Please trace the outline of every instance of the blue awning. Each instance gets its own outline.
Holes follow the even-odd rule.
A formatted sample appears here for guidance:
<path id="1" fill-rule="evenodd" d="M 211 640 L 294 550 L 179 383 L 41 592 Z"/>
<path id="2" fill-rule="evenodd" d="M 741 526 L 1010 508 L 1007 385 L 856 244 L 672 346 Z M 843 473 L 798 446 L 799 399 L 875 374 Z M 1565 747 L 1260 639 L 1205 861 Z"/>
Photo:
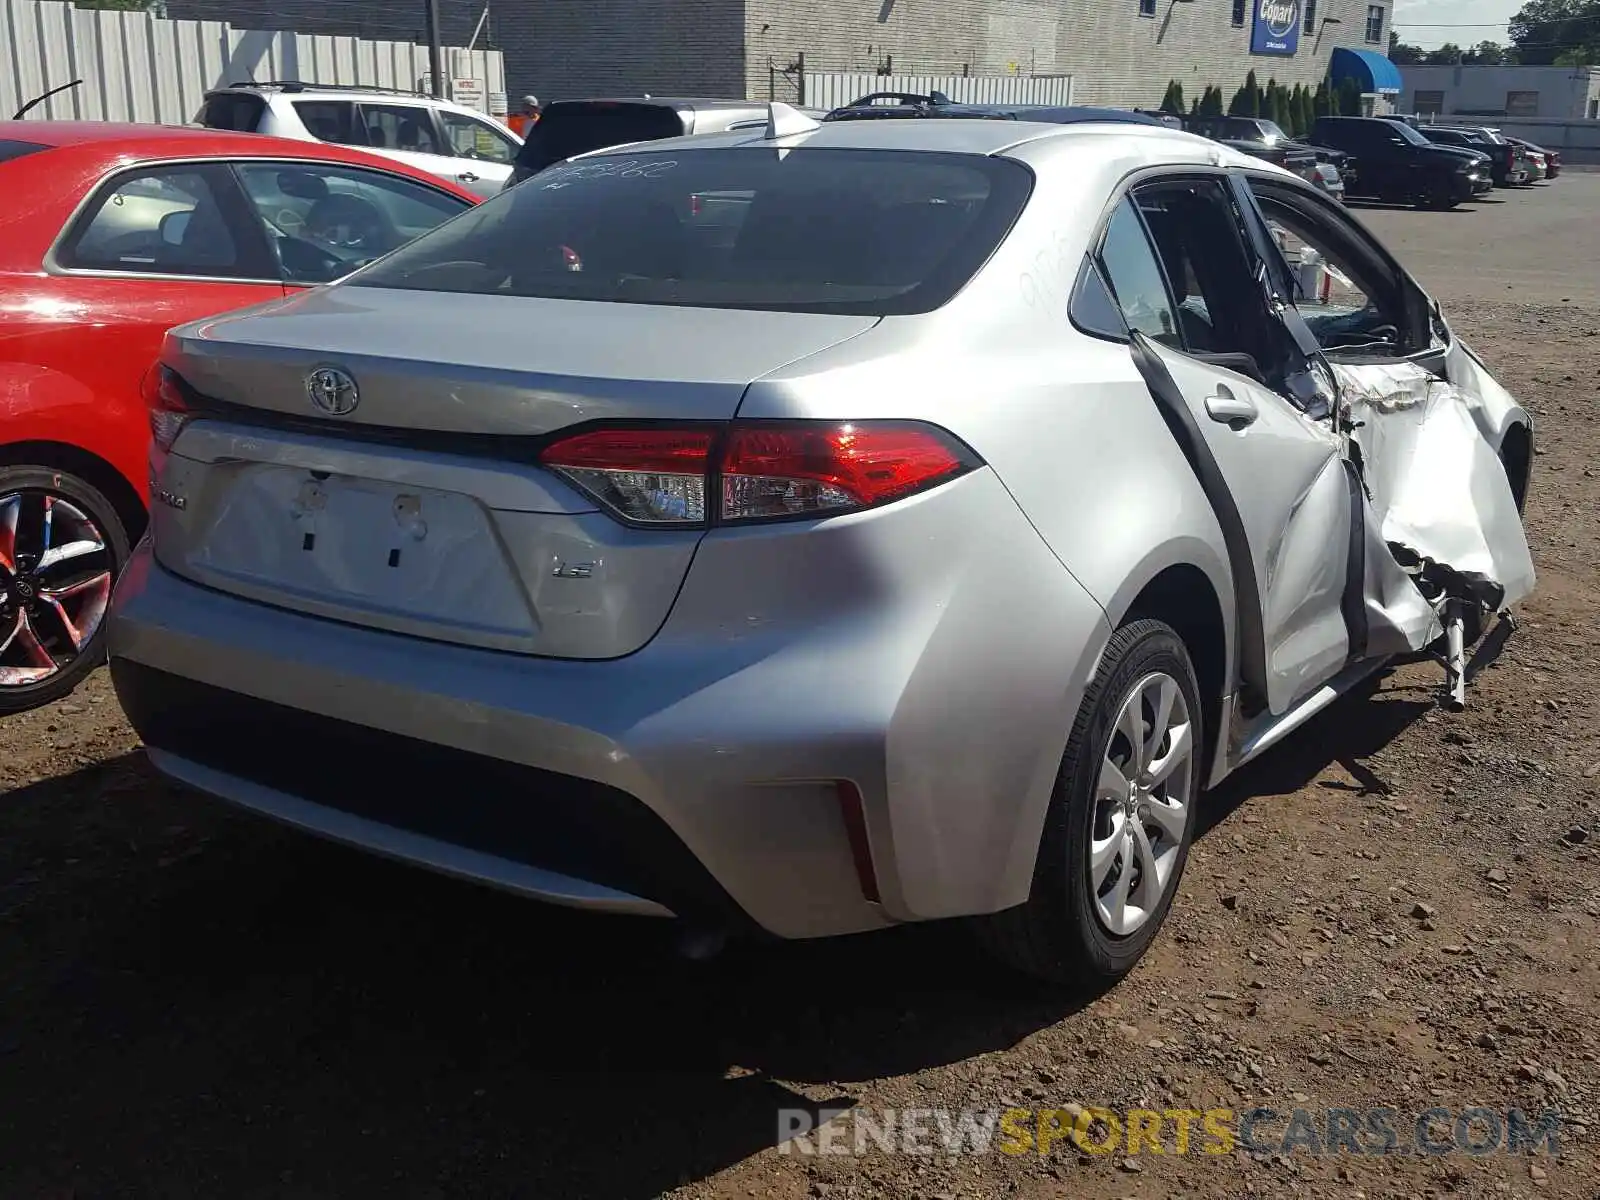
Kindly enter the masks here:
<path id="1" fill-rule="evenodd" d="M 1386 56 L 1378 52 L 1340 47 L 1333 50 L 1330 65 L 1330 75 L 1336 84 L 1346 78 L 1353 78 L 1364 94 L 1398 94 L 1404 89 L 1398 67 Z"/>

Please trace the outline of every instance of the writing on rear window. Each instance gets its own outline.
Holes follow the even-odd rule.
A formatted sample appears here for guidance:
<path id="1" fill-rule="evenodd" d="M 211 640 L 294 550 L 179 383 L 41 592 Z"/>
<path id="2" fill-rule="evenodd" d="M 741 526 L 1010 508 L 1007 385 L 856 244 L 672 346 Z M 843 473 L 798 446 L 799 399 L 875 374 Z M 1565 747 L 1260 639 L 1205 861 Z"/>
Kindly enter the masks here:
<path id="1" fill-rule="evenodd" d="M 616 160 L 603 158 L 589 162 L 580 162 L 548 169 L 539 176 L 540 184 L 547 189 L 559 189 L 572 183 L 606 178 L 629 179 L 658 179 L 678 166 L 677 160 L 644 160 L 626 159 Z"/>

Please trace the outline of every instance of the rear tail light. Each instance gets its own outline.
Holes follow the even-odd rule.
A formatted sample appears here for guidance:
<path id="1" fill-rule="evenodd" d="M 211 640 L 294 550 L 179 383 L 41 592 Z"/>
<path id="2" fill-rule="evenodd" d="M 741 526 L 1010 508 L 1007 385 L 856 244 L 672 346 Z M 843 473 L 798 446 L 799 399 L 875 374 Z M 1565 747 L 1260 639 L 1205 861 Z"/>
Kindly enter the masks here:
<path id="1" fill-rule="evenodd" d="M 720 459 L 722 521 L 757 520 L 848 511 L 887 503 L 951 479 L 975 464 L 970 454 L 941 431 L 920 424 L 798 424 L 733 426 Z"/>
<path id="2" fill-rule="evenodd" d="M 546 448 L 540 459 L 620 518 L 633 523 L 657 525 L 692 525 L 705 523 L 709 464 L 716 434 L 706 429 L 635 428 L 595 430 L 564 439 Z"/>
<path id="3" fill-rule="evenodd" d="M 647 427 L 594 429 L 565 438 L 547 447 L 540 459 L 624 522 L 655 527 L 682 527 L 824 517 L 857 511 L 901 499 L 960 476 L 982 464 L 970 450 L 938 427 L 912 422 L 736 422 L 725 427 Z"/>
<path id="4" fill-rule="evenodd" d="M 150 427 L 155 445 L 162 452 L 169 451 L 186 423 L 192 418 L 193 414 L 184 399 L 181 378 L 165 365 L 158 365 L 144 377 L 143 395 L 148 407 Z"/>

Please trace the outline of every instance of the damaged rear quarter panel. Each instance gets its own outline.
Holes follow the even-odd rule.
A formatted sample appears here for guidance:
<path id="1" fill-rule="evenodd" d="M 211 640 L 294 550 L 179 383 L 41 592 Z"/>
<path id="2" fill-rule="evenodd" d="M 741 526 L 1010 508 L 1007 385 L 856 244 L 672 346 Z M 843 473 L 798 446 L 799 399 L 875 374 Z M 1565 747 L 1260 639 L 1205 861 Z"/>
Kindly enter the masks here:
<path id="1" fill-rule="evenodd" d="M 1530 415 L 1505 388 L 1494 379 L 1488 369 L 1464 341 L 1456 336 L 1446 357 L 1446 368 L 1450 382 L 1463 393 L 1476 424 L 1497 455 L 1501 453 L 1507 432 L 1514 426 L 1522 425 L 1532 433 L 1532 420 Z"/>

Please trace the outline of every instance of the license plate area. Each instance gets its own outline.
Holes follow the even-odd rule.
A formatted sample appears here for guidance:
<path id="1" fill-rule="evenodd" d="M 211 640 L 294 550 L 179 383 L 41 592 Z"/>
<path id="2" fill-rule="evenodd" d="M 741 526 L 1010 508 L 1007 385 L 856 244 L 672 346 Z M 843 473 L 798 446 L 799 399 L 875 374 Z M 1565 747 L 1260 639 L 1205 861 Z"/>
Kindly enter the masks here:
<path id="1" fill-rule="evenodd" d="M 214 586 L 321 615 L 377 625 L 409 633 L 522 648 L 539 630 L 526 592 L 500 540 L 491 514 L 471 496 L 408 485 L 267 464 L 240 464 L 190 566 Z"/>

